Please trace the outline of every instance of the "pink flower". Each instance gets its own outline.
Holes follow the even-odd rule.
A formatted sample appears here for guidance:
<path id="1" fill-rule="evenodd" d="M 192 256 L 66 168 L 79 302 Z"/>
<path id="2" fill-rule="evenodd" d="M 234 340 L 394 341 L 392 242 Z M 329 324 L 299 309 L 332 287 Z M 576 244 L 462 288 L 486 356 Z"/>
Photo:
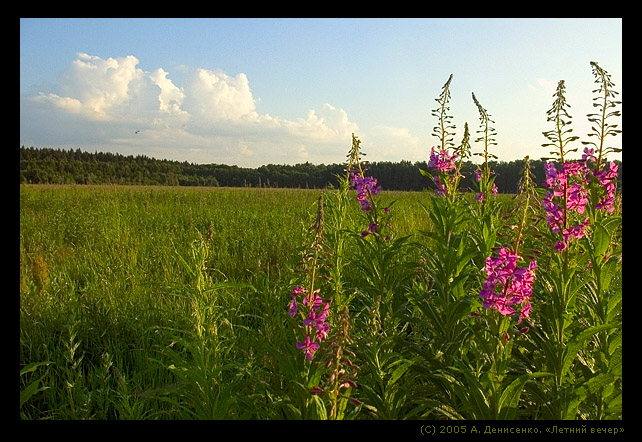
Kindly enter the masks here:
<path id="1" fill-rule="evenodd" d="M 291 317 L 294 317 L 296 314 L 298 310 L 298 305 L 296 301 L 296 298 L 293 298 L 290 304 L 289 309 L 289 313 Z"/>
<path id="2" fill-rule="evenodd" d="M 574 183 L 573 185 L 568 188 L 567 193 L 568 191 L 567 210 L 575 210 L 579 214 L 583 214 L 585 206 L 588 202 L 587 193 L 585 188 L 578 183 Z"/>
<path id="3" fill-rule="evenodd" d="M 319 341 L 321 341 L 327 337 L 329 332 L 329 324 L 326 320 L 329 310 L 329 301 L 324 299 L 316 295 L 312 305 L 309 317 L 304 319 L 303 323 L 305 326 L 309 326 L 317 330 L 316 336 Z M 324 308 L 320 308 L 322 304 Z M 306 300 L 304 302 L 307 306 Z"/>
<path id="4" fill-rule="evenodd" d="M 598 210 L 606 209 L 610 213 L 614 211 L 615 192 L 616 188 L 614 182 L 616 181 L 618 172 L 618 165 L 611 161 L 608 169 L 604 169 L 600 171 L 595 170 L 592 174 L 597 178 L 605 193 L 605 195 L 600 197 L 600 202 L 595 205 Z"/>
<path id="5" fill-rule="evenodd" d="M 315 342 L 311 342 L 310 337 L 306 335 L 305 342 L 296 341 L 297 348 L 303 353 L 308 360 L 312 360 L 314 357 L 314 353 L 319 349 L 319 344 Z"/>
<path id="6" fill-rule="evenodd" d="M 377 180 L 372 177 L 365 177 L 351 171 L 350 179 L 352 186 L 356 188 L 357 192 L 357 200 L 360 202 L 362 211 L 370 211 L 370 204 L 369 197 L 379 194 L 381 191 L 381 187 L 377 185 Z"/>
<path id="7" fill-rule="evenodd" d="M 585 161 L 589 160 L 593 162 L 596 162 L 597 160 L 594 154 L 594 149 L 590 149 L 587 147 L 585 147 L 583 152 L 584 152 L 582 156 L 582 160 Z"/>
<path id="8" fill-rule="evenodd" d="M 537 267 L 536 261 L 531 261 L 527 267 L 517 268 L 517 261 L 520 256 L 503 248 L 499 250 L 497 258 L 488 257 L 486 261 L 485 270 L 487 277 L 479 294 L 483 300 L 483 307 L 493 310 L 497 310 L 501 315 L 510 315 L 516 312 L 513 306 L 522 305 L 519 322 L 530 313 L 530 299 L 535 278 L 535 271 Z"/>
<path id="9" fill-rule="evenodd" d="M 291 291 L 292 300 L 289 306 L 289 313 L 291 317 L 295 316 L 298 310 L 298 305 L 296 299 L 297 296 L 305 293 L 305 289 L 304 288 L 299 286 L 294 286 L 292 293 Z"/>
<path id="10" fill-rule="evenodd" d="M 446 195 L 444 196 L 449 196 L 449 192 L 447 188 L 444 184 L 442 184 L 438 176 L 435 176 L 434 179 L 435 184 L 438 186 L 435 190 L 436 195 L 441 196 Z"/>
<path id="11" fill-rule="evenodd" d="M 434 147 L 432 147 L 428 167 L 436 168 L 439 172 L 447 172 L 455 168 L 455 162 L 456 154 L 449 155 L 447 151 L 442 149 L 437 154 Z"/>
<path id="12" fill-rule="evenodd" d="M 559 253 L 567 249 L 570 240 L 582 238 L 590 220 L 587 216 L 582 223 L 569 226 L 571 220 L 570 213 L 584 214 L 586 206 L 589 202 L 587 188 L 588 181 L 587 177 L 589 170 L 586 165 L 586 158 L 590 158 L 593 150 L 585 149 L 584 162 L 567 162 L 563 164 L 562 171 L 557 171 L 553 163 L 545 163 L 546 181 L 545 186 L 549 189 L 542 203 L 546 213 L 546 219 L 553 233 L 561 233 L 563 238 L 555 243 L 555 251 Z M 608 172 L 594 173 L 599 179 L 606 178 Z M 555 197 L 560 197 L 560 205 L 553 202 Z M 608 204 L 608 199 L 603 199 L 604 204 Z M 601 208 L 600 203 L 595 208 Z M 567 213 L 563 211 L 564 206 Z"/>

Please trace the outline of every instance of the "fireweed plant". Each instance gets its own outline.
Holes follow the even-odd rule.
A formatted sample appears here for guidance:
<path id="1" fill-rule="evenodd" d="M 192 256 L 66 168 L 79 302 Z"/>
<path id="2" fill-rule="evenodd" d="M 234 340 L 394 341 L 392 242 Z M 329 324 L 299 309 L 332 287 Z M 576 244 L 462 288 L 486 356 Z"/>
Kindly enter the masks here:
<path id="1" fill-rule="evenodd" d="M 396 419 L 402 416 L 406 397 L 401 386 L 406 380 L 404 375 L 414 362 L 404 357 L 398 350 L 398 344 L 405 332 L 405 326 L 398 311 L 404 308 L 406 287 L 413 276 L 416 265 L 410 259 L 408 236 L 397 237 L 394 231 L 393 202 L 383 205 L 380 199 L 382 190 L 376 179 L 366 175 L 367 167 L 362 160 L 363 154 L 360 147 L 360 140 L 353 135 L 347 166 L 351 186 L 355 189 L 360 214 L 357 226 L 352 232 L 352 238 L 356 244 L 352 267 L 354 278 L 352 283 L 356 286 L 355 307 L 359 312 L 357 320 L 361 330 L 354 352 L 362 363 L 360 390 L 363 407 L 373 416 L 379 419 Z"/>
<path id="2" fill-rule="evenodd" d="M 554 128 L 544 134 L 550 142 L 542 146 L 555 148 L 550 152 L 559 163 L 550 162 L 545 165 L 546 177 L 542 204 L 549 229 L 544 238 L 546 247 L 552 248 L 555 252 L 546 256 L 547 271 L 542 272 L 542 298 L 548 301 L 536 304 L 542 311 L 532 337 L 543 352 L 545 369 L 551 376 L 542 382 L 529 385 L 529 392 L 539 399 L 549 398 L 540 404 L 542 417 L 552 419 L 571 419 L 578 418 L 600 419 L 621 417 L 622 398 L 621 345 L 621 248 L 615 248 L 621 227 L 621 216 L 615 209 L 615 179 L 618 165 L 607 161 L 606 154 L 620 149 L 609 148 L 604 144 L 606 137 L 620 132 L 606 120 L 620 115 L 619 111 L 606 112 L 620 103 L 611 99 L 616 93 L 607 73 L 591 61 L 598 88 L 592 92 L 600 94 L 594 100 L 601 113 L 587 115 L 594 125 L 589 136 L 597 136 L 600 141 L 588 143 L 595 148 L 584 147 L 582 160 L 570 160 L 567 155 L 580 149 L 571 144 L 580 138 L 571 135 L 569 105 L 566 101 L 564 80 L 559 82 L 548 120 L 554 123 Z"/>
<path id="3" fill-rule="evenodd" d="M 304 284 L 293 286 L 288 310 L 296 336 L 295 345 L 304 364 L 294 364 L 299 367 L 297 384 L 300 388 L 299 403 L 294 405 L 302 410 L 301 418 L 334 419 L 339 420 L 344 418 L 348 403 L 358 406 L 361 402 L 350 396 L 351 389 L 356 388 L 355 377 L 359 367 L 353 362 L 354 354 L 349 348 L 352 343 L 349 333 L 351 321 L 348 305 L 350 298 L 345 298 L 341 278 L 343 239 L 341 225 L 345 212 L 342 206 L 347 192 L 345 181 L 330 205 L 335 234 L 330 243 L 326 240 L 325 223 L 324 194 L 319 197 L 315 219 L 310 229 L 312 238 L 310 244 L 303 248 L 300 266 Z M 339 272 L 331 270 L 338 268 Z"/>
<path id="4" fill-rule="evenodd" d="M 515 230 L 515 239 L 511 244 L 497 247 L 499 219 L 494 199 L 498 191 L 487 160 L 493 157 L 488 148 L 495 143 L 489 115 L 473 94 L 473 99 L 480 113 L 481 129 L 477 132 L 483 134 L 475 141 L 484 143 L 483 165 L 475 171 L 478 188 L 473 201 L 458 190 L 462 160 L 470 156 L 469 131 L 466 123 L 461 145 L 447 150 L 442 131 L 449 119 L 445 112 L 452 75 L 437 100 L 441 107 L 432 113 L 441 119 L 434 132 L 443 145 L 438 150 L 432 149 L 428 165 L 438 176 L 423 171 L 437 186 L 429 213 L 434 230 L 423 233 L 431 240 L 425 250 L 426 274 L 425 292 L 416 293 L 412 301 L 428 323 L 425 340 L 413 344 L 423 359 L 417 370 L 429 380 L 427 394 L 431 399 L 419 400 L 425 416 L 433 414 L 454 418 L 489 419 L 507 419 L 515 416 L 523 385 L 531 375 L 508 375 L 514 341 L 510 337 L 511 316 L 517 316 L 517 325 L 530 314 L 530 301 L 537 263 L 532 261 L 521 266 L 520 246 L 531 212 L 532 181 L 523 181 L 519 204 L 523 209 Z M 485 280 L 481 281 L 477 265 L 482 260 Z M 478 311 L 484 306 L 488 314 Z M 494 250 L 497 256 L 488 256 Z"/>
<path id="5" fill-rule="evenodd" d="M 585 148 L 581 160 L 569 160 L 567 154 L 576 151 L 570 144 L 579 138 L 571 136 L 563 81 L 558 87 L 554 105 L 547 115 L 556 127 L 545 134 L 559 157 L 560 170 L 553 162 L 546 165 L 544 189 L 537 189 L 527 159 L 514 210 L 500 217 L 499 208 L 487 204 L 497 191 L 488 164 L 488 147 L 494 143 L 490 117 L 473 94 L 482 125 L 478 141 L 484 142 L 484 164 L 475 174 L 480 187 L 474 198 L 478 205 L 472 217 L 466 215 L 462 197 L 457 194 L 457 152 L 446 143 L 445 128 L 454 129 L 446 112 L 452 75 L 438 100 L 440 107 L 433 114 L 441 119 L 434 132 L 442 146 L 431 149 L 429 165 L 436 175 L 423 171 L 436 185 L 431 210 L 427 210 L 433 225 L 432 231 L 423 233 L 430 240 L 425 250 L 425 282 L 418 283 L 409 299 L 416 309 L 410 322 L 424 333 L 423 339 L 410 340 L 409 347 L 422 358 L 413 368 L 426 382 L 421 390 L 423 398 L 417 400 L 420 416 L 438 415 L 449 418 L 502 419 L 524 416 L 553 419 L 621 418 L 621 272 L 621 250 L 613 247 L 621 242 L 621 217 L 615 192 L 617 165 L 604 159 L 608 149 L 603 140 L 620 132 L 605 119 L 621 115 L 616 111 L 606 111 L 618 105 L 607 73 L 591 62 L 599 87 L 595 105 L 602 113 L 588 115 L 595 125 L 590 135 L 600 140 Z M 473 264 L 484 258 L 481 279 Z"/>

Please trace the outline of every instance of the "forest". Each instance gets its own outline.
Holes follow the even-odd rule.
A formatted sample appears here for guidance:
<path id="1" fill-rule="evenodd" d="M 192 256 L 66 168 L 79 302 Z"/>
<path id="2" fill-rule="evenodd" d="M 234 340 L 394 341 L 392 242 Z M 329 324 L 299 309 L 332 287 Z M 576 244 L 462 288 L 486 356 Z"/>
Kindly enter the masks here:
<path id="1" fill-rule="evenodd" d="M 344 173 L 345 164 L 323 164 L 315 165 L 308 162 L 294 165 L 264 165 L 257 168 L 248 168 L 219 164 L 200 164 L 151 158 L 144 155 L 127 156 L 116 153 L 102 152 L 92 153 L 74 149 L 39 148 L 20 146 L 20 184 L 95 184 L 247 187 L 314 188 L 337 187 L 337 176 Z M 434 188 L 433 182 L 420 174 L 420 169 L 428 170 L 427 162 L 400 161 L 396 162 L 372 162 L 367 164 L 368 174 L 377 178 L 380 185 L 387 190 L 398 190 L 417 191 Z M 524 164 L 523 160 L 509 161 L 492 161 L 488 163 L 495 175 L 495 181 L 500 193 L 516 193 Z M 475 188 L 474 184 L 476 165 L 468 160 L 462 167 L 463 178 L 460 185 L 462 189 Z M 545 180 L 543 159 L 531 159 L 530 163 L 536 184 L 541 185 Z M 622 192 L 622 162 L 615 160 L 619 167 L 617 188 Z"/>

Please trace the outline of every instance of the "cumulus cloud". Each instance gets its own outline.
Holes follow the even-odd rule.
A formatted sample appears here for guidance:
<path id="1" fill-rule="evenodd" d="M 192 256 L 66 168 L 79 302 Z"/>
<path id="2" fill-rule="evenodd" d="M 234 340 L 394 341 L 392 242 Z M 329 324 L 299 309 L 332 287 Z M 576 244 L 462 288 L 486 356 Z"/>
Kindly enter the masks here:
<path id="1" fill-rule="evenodd" d="M 362 139 L 369 147 L 370 156 L 374 156 L 381 161 L 399 161 L 404 160 L 413 161 L 419 161 L 426 160 L 427 152 L 425 146 L 420 146 L 420 141 L 419 137 L 412 135 L 408 128 L 404 128 L 388 126 L 376 126 L 370 130 L 368 135 Z"/>
<path id="2" fill-rule="evenodd" d="M 321 162 L 342 162 L 351 144 L 351 133 L 358 134 L 359 126 L 350 120 L 346 111 L 327 103 L 308 111 L 305 117 L 289 120 L 258 113 L 247 76 L 243 73 L 232 76 L 220 71 L 201 69 L 190 70 L 180 87 L 173 82 L 168 72 L 161 68 L 148 73 L 138 67 L 139 60 L 133 56 L 103 58 L 79 52 L 76 58 L 59 77 L 57 87 L 51 92 L 21 97 L 21 142 L 27 145 L 73 147 L 113 151 L 128 154 L 142 153 L 153 156 L 197 162 L 213 162 L 255 166 L 268 163 Z M 378 148 L 385 154 L 402 147 L 416 149 L 418 140 L 403 129 L 380 128 L 374 132 L 383 139 Z"/>
<path id="3" fill-rule="evenodd" d="M 198 69 L 188 77 L 184 86 L 184 92 L 185 98 L 182 104 L 182 109 L 190 114 L 197 122 L 206 124 L 223 120 L 237 121 L 244 118 L 253 120 L 257 117 L 254 100 L 249 86 L 249 82 L 245 74 L 240 73 L 235 78 L 221 72 L 219 73 L 203 69 Z"/>

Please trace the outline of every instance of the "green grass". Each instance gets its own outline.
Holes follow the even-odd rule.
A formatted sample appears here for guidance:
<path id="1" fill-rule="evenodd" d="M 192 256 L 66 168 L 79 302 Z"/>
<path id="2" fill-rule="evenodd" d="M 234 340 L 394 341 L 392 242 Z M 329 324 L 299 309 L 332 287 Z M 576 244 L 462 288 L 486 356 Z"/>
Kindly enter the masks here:
<path id="1" fill-rule="evenodd" d="M 261 419 L 308 418 L 316 416 L 309 392 L 297 385 L 290 374 L 300 372 L 305 361 L 294 345 L 296 339 L 287 312 L 292 287 L 296 284 L 301 247 L 307 243 L 321 190 L 295 189 L 21 185 L 20 190 L 20 417 L 26 419 Z M 355 408 L 351 418 L 401 418 L 414 416 L 413 401 L 424 400 L 425 382 L 407 375 L 396 382 L 411 365 L 409 358 L 402 364 L 388 339 L 365 351 L 354 348 L 363 365 L 357 393 L 371 408 Z M 433 228 L 427 211 L 433 192 L 383 192 L 380 197 L 384 207 L 392 203 L 393 235 L 424 245 L 404 249 L 406 263 L 421 262 L 432 249 L 421 232 Z M 362 251 L 350 241 L 344 261 L 356 263 L 345 268 L 342 277 L 346 290 L 359 291 L 364 282 L 358 264 Z M 430 327 L 417 309 L 392 319 L 402 329 L 399 318 L 410 321 L 413 342 L 421 343 Z M 355 304 L 367 306 L 363 313 L 354 312 L 355 339 L 368 347 L 369 326 L 367 300 L 358 297 Z M 352 194 L 345 224 L 359 234 L 366 222 Z M 421 281 L 404 288 L 395 302 L 426 292 Z M 507 209 L 511 204 L 510 195 L 500 195 L 499 202 Z M 391 386 L 379 392 L 378 384 Z"/>
<path id="2" fill-rule="evenodd" d="M 158 392 L 167 393 L 177 381 L 168 368 L 167 349 L 179 346 L 175 339 L 195 330 L 194 304 L 200 277 L 206 286 L 221 286 L 215 293 L 218 312 L 212 311 L 224 339 L 232 340 L 227 361 L 241 361 L 256 382 L 244 386 L 246 399 L 257 393 L 262 385 L 281 381 L 273 361 L 261 350 L 256 338 L 278 345 L 285 337 L 282 325 L 299 248 L 303 245 L 320 190 L 292 189 L 130 187 L 97 186 L 22 186 L 20 190 L 20 353 L 21 369 L 31 363 L 48 362 L 21 377 L 21 390 L 37 379 L 39 390 L 20 408 L 23 418 L 193 418 L 174 402 L 157 401 Z M 422 203 L 427 201 L 426 193 L 389 192 L 386 197 L 393 201 L 398 232 L 404 234 L 429 227 Z M 254 417 L 272 418 L 270 408 L 251 411 Z M 189 348 L 179 348 L 179 354 L 185 356 Z M 356 204 L 351 216 L 359 216 Z"/>

